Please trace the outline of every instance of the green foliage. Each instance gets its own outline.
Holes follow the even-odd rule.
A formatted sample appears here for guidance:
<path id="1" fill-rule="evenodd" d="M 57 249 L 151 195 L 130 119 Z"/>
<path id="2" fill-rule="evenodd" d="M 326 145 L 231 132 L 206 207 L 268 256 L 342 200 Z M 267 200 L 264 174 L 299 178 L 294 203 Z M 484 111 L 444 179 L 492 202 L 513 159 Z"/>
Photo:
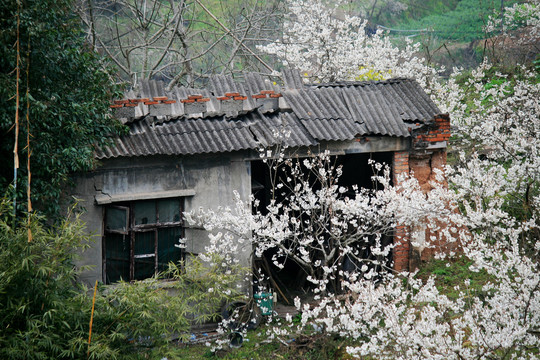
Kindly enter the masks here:
<path id="1" fill-rule="evenodd" d="M 218 320 L 219 310 L 224 303 L 236 300 L 243 296 L 237 291 L 232 290 L 246 272 L 240 267 L 223 272 L 220 259 L 214 257 L 211 263 L 206 263 L 196 256 L 187 266 L 171 264 L 168 272 L 152 278 L 132 283 L 121 282 L 111 286 L 102 286 L 97 290 L 100 294 L 96 301 L 94 326 L 95 342 L 96 347 L 106 344 L 120 354 L 146 353 L 162 357 L 173 351 L 170 346 L 173 338 L 177 337 L 181 340 L 188 340 L 190 327 L 194 323 L 201 323 Z"/>
<path id="2" fill-rule="evenodd" d="M 465 41 L 471 41 L 484 38 L 485 34 L 483 27 L 486 23 L 489 16 L 500 12 L 500 1 L 492 0 L 483 1 L 471 0 L 460 0 L 454 9 L 447 11 L 442 8 L 420 19 L 412 17 L 408 23 L 402 25 L 401 28 L 406 29 L 428 29 L 434 32 L 435 35 L 443 39 Z M 507 1 L 504 6 L 510 6 L 517 1 Z"/>
<path id="3" fill-rule="evenodd" d="M 15 228 L 8 224 L 8 215 L 12 213 L 5 198 L 0 201 L 0 359 L 64 359 L 81 357 L 84 353 L 81 344 L 87 335 L 90 309 L 88 300 L 80 296 L 79 290 L 74 284 L 77 274 L 73 265 L 74 256 L 71 250 L 85 245 L 86 238 L 83 234 L 80 222 L 62 222 L 53 230 L 44 228 L 36 217 L 31 217 L 27 223 Z M 34 241 L 28 242 L 27 229 L 32 231 Z"/>
<path id="4" fill-rule="evenodd" d="M 110 286 L 98 285 L 93 322 L 91 344 L 88 348 L 89 327 L 92 305 L 92 291 L 77 283 L 78 271 L 73 264 L 88 242 L 83 225 L 77 218 L 73 221 L 66 219 L 53 228 L 45 228 L 42 224 L 43 220 L 34 215 L 27 222 L 16 227 L 11 226 L 11 202 L 5 198 L 0 201 L 0 359 L 85 359 L 89 350 L 89 359 L 127 359 L 143 357 L 159 358 L 174 355 L 175 351 L 171 344 L 174 337 L 187 338 L 191 324 L 215 319 L 222 303 L 242 298 L 238 291 L 234 291 L 235 285 L 242 281 L 245 273 L 241 268 L 222 268 L 220 259 L 216 257 L 205 263 L 198 257 L 191 260 L 184 268 L 171 264 L 168 272 L 144 281 L 132 283 L 121 283 Z M 28 242 L 27 229 L 32 230 L 33 240 Z"/>
<path id="5" fill-rule="evenodd" d="M 443 14 L 455 10 L 456 6 L 459 4 L 460 0 L 434 0 L 430 1 L 418 0 L 410 0 L 405 2 L 407 5 L 407 9 L 403 13 L 401 17 L 407 21 L 412 21 L 423 18 L 427 16 L 432 16 L 438 14 Z"/>
<path id="6" fill-rule="evenodd" d="M 33 199 L 38 208 L 50 214 L 59 212 L 58 203 L 69 173 L 92 168 L 94 164 L 93 154 L 94 146 L 106 144 L 108 135 L 119 132 L 123 126 L 110 117 L 109 105 L 112 97 L 117 96 L 119 88 L 112 82 L 111 69 L 94 53 L 84 46 L 78 20 L 71 14 L 72 0 L 29 0 L 20 2 L 20 77 L 19 84 L 21 128 L 19 138 L 20 168 L 19 197 L 24 200 L 27 156 L 26 139 L 26 106 L 29 99 L 30 144 Z M 5 189 L 13 179 L 13 160 L 16 82 L 17 32 L 17 0 L 0 1 L 0 130 L 2 137 L 0 148 L 0 186 Z M 26 98 L 27 84 L 29 96 Z"/>

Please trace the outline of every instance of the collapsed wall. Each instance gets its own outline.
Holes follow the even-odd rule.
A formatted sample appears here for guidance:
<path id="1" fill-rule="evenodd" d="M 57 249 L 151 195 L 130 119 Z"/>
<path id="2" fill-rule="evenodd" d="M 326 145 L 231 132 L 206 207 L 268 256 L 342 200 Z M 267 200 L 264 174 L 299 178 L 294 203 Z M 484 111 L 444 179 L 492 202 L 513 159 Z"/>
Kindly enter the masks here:
<path id="1" fill-rule="evenodd" d="M 450 136 L 450 121 L 448 115 L 441 115 L 424 125 L 418 125 L 416 129 L 411 131 L 412 135 L 412 145 L 409 151 L 395 152 L 393 158 L 393 177 L 394 185 L 399 185 L 400 181 L 410 176 L 414 177 L 418 182 L 420 189 L 426 194 L 432 190 L 440 180 L 437 179 L 437 170 L 443 171 L 447 161 L 446 142 Z M 436 229 L 431 229 L 425 224 L 414 228 L 404 225 L 397 225 L 394 234 L 394 269 L 398 271 L 411 271 L 420 267 L 422 263 L 433 258 L 437 252 L 449 253 L 458 250 L 459 243 L 448 241 L 444 235 L 442 230 L 453 225 L 441 221 L 436 224 Z M 442 186 L 447 186 L 445 179 Z"/>

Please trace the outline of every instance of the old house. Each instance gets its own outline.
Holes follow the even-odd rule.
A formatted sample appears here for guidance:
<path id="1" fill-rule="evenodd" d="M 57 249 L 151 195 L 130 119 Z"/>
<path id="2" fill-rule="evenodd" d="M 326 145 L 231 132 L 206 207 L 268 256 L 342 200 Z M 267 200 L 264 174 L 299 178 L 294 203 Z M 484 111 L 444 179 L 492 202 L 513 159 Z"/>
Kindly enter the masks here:
<path id="1" fill-rule="evenodd" d="M 285 70 L 280 84 L 248 72 L 240 83 L 222 75 L 211 78 L 206 89 L 178 87 L 168 91 L 157 82 L 144 83 L 112 106 L 115 113 L 129 128 L 129 134 L 114 139 L 114 144 L 95 153 L 100 165 L 96 170 L 79 176 L 75 193 L 86 209 L 83 219 L 96 237 L 96 242 L 84 255 L 83 265 L 94 265 L 93 270 L 84 273 L 82 280 L 110 283 L 121 279 L 143 279 L 164 268 L 169 261 L 179 260 L 186 253 L 200 253 L 208 242 L 204 230 L 187 226 L 182 219 L 182 211 L 232 205 L 234 190 L 246 201 L 252 193 L 263 197 L 267 183 L 264 167 L 260 160 L 258 149 L 285 143 L 298 156 L 305 156 L 310 148 L 313 152 L 328 150 L 339 157 L 345 168 L 344 181 L 369 187 L 371 173 L 367 165 L 369 157 L 391 165 L 395 182 L 397 174 L 413 172 L 427 191 L 433 169 L 446 163 L 446 142 L 450 135 L 449 119 L 435 105 L 414 80 L 404 79 L 370 82 L 347 82 L 305 85 L 297 71 Z M 407 269 L 412 258 L 408 229 L 400 227 L 395 230 L 394 241 L 399 243 L 393 251 L 394 268 Z M 238 255 L 245 264 L 249 264 L 249 253 L 248 249 Z M 186 249 L 176 247 L 179 238 L 185 238 Z"/>

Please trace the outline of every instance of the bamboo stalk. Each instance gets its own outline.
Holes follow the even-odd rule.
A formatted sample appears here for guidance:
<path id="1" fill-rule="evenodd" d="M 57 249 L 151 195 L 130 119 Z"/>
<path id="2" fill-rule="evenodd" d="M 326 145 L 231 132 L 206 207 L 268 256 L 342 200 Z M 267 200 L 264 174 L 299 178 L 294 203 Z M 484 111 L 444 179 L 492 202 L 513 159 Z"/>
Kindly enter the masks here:
<path id="1" fill-rule="evenodd" d="M 28 242 L 30 243 L 33 238 L 31 229 L 30 224 L 30 216 L 32 211 L 31 192 L 31 169 L 30 165 L 31 163 L 30 158 L 31 158 L 30 135 L 30 115 L 29 111 L 30 107 L 29 92 L 29 80 L 30 58 L 30 41 L 28 41 L 27 59 L 26 78 L 26 100 L 27 104 L 26 109 L 27 140 L 27 199 L 28 225 Z"/>
<path id="2" fill-rule="evenodd" d="M 93 319 L 95 306 L 95 302 L 97 290 L 98 281 L 96 279 L 95 284 L 93 298 L 92 304 L 91 317 L 89 327 L 89 334 L 88 345 L 87 358 L 89 358 L 90 354 L 90 348 L 92 331 Z"/>
<path id="3" fill-rule="evenodd" d="M 19 93 L 20 67 L 20 15 L 21 7 L 20 0 L 17 0 L 17 27 L 16 54 L 16 100 L 15 123 L 15 134 L 14 151 L 13 149 L 14 157 L 14 187 L 13 208 L 13 212 L 14 216 L 13 221 L 16 222 L 17 189 L 17 180 L 19 164 L 18 149 L 19 125 L 19 112 L 20 98 Z"/>

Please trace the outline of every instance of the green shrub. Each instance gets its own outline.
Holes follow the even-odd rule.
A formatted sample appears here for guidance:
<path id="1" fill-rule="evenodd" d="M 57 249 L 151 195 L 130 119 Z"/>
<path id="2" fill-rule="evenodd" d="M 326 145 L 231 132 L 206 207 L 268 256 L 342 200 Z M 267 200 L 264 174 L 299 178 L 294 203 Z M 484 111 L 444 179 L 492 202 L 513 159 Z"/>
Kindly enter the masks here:
<path id="1" fill-rule="evenodd" d="M 244 274 L 241 268 L 224 268 L 219 258 L 213 258 L 206 263 L 196 256 L 185 268 L 179 264 L 171 264 L 168 272 L 143 281 L 132 283 L 123 282 L 110 286 L 98 285 L 95 303 L 91 343 L 88 345 L 93 292 L 77 282 L 78 271 L 74 263 L 81 250 L 85 248 L 89 240 L 80 221 L 67 219 L 54 228 L 45 228 L 43 219 L 34 216 L 14 227 L 12 223 L 10 204 L 5 198 L 0 203 L 0 359 L 120 359 L 146 357 L 164 357 L 174 350 L 170 345 L 174 338 L 187 338 L 192 324 L 216 319 L 221 303 L 242 297 L 234 287 L 241 282 Z M 28 242 L 28 228 L 34 237 Z"/>
<path id="2" fill-rule="evenodd" d="M 9 224 L 13 221 L 9 217 L 11 210 L 6 199 L 2 199 L 0 205 L 0 359 L 59 359 L 80 357 L 87 350 L 81 348 L 82 339 L 87 338 L 90 309 L 88 300 L 80 296 L 80 290 L 76 283 L 77 273 L 73 264 L 74 256 L 71 250 L 84 245 L 87 239 L 82 233 L 82 223 L 65 221 L 52 230 L 43 227 L 41 219 L 33 217 L 15 227 Z M 28 229 L 33 234 L 32 242 L 28 242 Z"/>

